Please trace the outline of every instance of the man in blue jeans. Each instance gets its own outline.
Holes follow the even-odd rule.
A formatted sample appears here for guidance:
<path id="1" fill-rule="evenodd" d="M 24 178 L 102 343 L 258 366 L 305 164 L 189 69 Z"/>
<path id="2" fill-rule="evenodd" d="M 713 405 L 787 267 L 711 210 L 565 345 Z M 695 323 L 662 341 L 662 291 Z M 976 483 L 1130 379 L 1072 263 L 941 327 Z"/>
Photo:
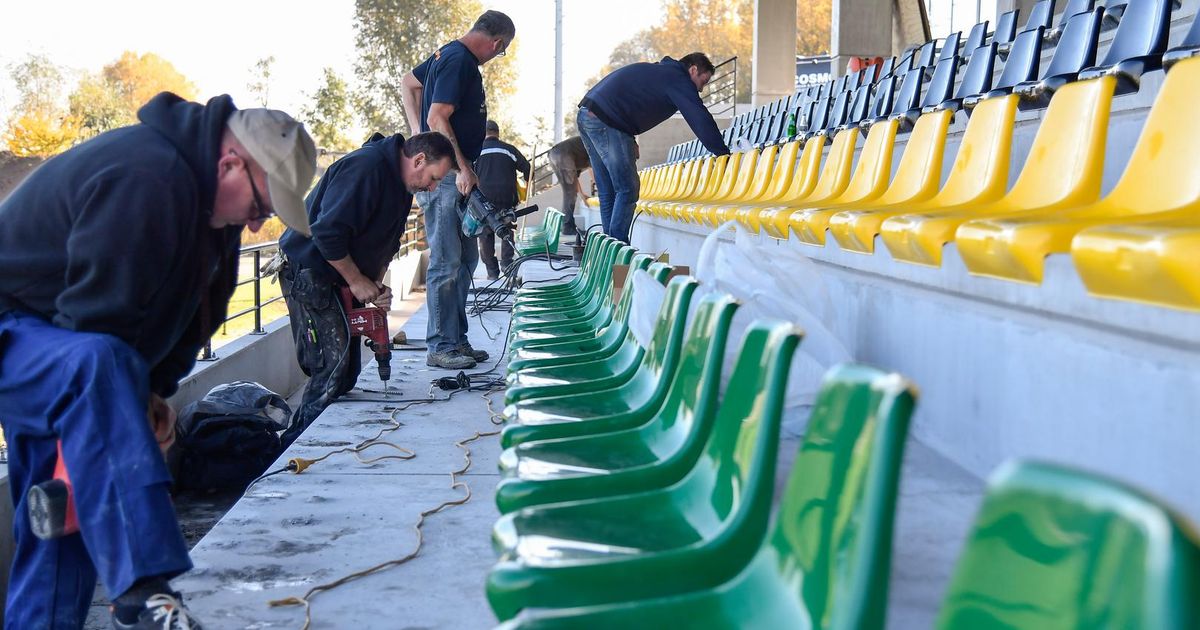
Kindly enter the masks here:
<path id="1" fill-rule="evenodd" d="M 579 103 L 577 125 L 591 162 L 599 199 L 602 226 L 605 234 L 629 243 L 633 211 L 640 192 L 640 182 L 637 172 L 638 149 L 634 136 L 644 133 L 679 112 L 709 151 L 718 156 L 730 153 L 713 118 L 698 95 L 711 79 L 716 68 L 704 53 L 694 52 L 678 60 L 666 57 L 657 63 L 635 63 L 616 70 L 597 83 Z"/>
<path id="2" fill-rule="evenodd" d="M 467 337 L 466 303 L 479 256 L 476 239 L 462 235 L 460 208 L 464 198 L 479 183 L 472 164 L 479 156 L 484 142 L 487 108 L 479 66 L 505 53 L 515 36 L 515 25 L 506 14 L 489 10 L 479 17 L 470 31 L 460 38 L 445 45 L 403 78 L 402 95 L 410 129 L 441 131 L 454 145 L 457 177 L 444 177 L 436 191 L 417 193 L 416 202 L 423 209 L 430 252 L 427 282 L 428 325 L 426 338 L 428 366 L 449 369 L 468 369 L 489 358 L 488 353 L 472 348 Z"/>
<path id="3" fill-rule="evenodd" d="M 45 162 L 0 205 L 0 418 L 8 444 L 15 547 L 5 618 L 6 628 L 83 628 L 98 575 L 113 599 L 112 622 L 115 628 L 200 628 L 167 582 L 192 567 L 169 494 L 170 476 L 160 451 L 174 439 L 174 413 L 166 402 L 195 363 L 199 350 L 222 323 L 237 280 L 240 237 L 244 225 L 255 231 L 275 212 L 294 230 L 310 231 L 302 200 L 316 170 L 316 147 L 301 125 L 284 113 L 265 109 L 236 110 L 229 96 L 218 96 L 201 106 L 164 91 L 138 111 L 138 124 L 106 132 Z M 45 541 L 35 536 L 26 498 L 31 487 L 52 479 L 60 453 L 72 484 L 79 532 Z"/>

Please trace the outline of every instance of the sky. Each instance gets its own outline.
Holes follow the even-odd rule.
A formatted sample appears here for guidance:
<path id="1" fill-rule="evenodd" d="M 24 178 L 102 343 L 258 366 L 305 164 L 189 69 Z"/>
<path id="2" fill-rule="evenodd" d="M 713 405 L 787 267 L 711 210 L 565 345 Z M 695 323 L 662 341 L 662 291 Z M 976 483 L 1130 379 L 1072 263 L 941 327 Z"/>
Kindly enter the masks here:
<path id="1" fill-rule="evenodd" d="M 5 2 L 0 27 L 0 122 L 6 121 L 17 97 L 9 75 L 10 67 L 32 53 L 46 54 L 55 64 L 69 68 L 76 78 L 86 72 L 95 72 L 127 50 L 158 53 L 198 86 L 200 99 L 228 92 L 241 107 L 257 105 L 247 88 L 255 61 L 274 55 L 268 105 L 296 115 L 319 85 L 322 67 L 331 66 L 346 79 L 353 79 L 354 43 L 354 0 L 206 0 L 197 3 L 174 0 L 37 0 L 29 2 Z M 586 80 L 598 72 L 616 45 L 661 18 L 661 6 L 654 0 L 564 0 L 564 111 L 570 116 Z M 484 0 L 484 7 L 507 12 L 517 25 L 519 85 L 511 118 L 531 136 L 534 115 L 552 119 L 554 86 L 554 0 Z"/>

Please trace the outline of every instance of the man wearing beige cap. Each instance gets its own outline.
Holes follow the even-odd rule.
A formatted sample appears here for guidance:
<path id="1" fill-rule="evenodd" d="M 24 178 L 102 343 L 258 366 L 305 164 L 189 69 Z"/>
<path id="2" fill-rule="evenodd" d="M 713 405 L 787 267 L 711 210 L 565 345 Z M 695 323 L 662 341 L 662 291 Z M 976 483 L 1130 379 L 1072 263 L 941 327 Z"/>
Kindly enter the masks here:
<path id="1" fill-rule="evenodd" d="M 302 199 L 315 173 L 315 147 L 302 126 L 284 113 L 265 109 L 237 110 L 228 96 L 218 96 L 202 106 L 162 92 L 138 111 L 139 123 L 105 133 L 45 162 L 0 205 L 0 418 L 9 447 L 9 479 L 14 507 L 15 548 L 5 619 L 8 628 L 80 628 L 86 618 L 98 576 L 113 597 L 113 625 L 122 628 L 199 628 L 167 581 L 192 567 L 170 500 L 169 475 L 160 452 L 173 441 L 175 413 L 166 402 L 193 365 L 199 351 L 222 322 L 236 283 L 240 235 L 244 225 L 255 232 L 274 213 L 297 232 L 309 230 Z M 39 538 L 41 511 L 29 512 L 29 488 L 52 479 L 60 453 L 72 486 L 79 532 L 46 540 Z"/>

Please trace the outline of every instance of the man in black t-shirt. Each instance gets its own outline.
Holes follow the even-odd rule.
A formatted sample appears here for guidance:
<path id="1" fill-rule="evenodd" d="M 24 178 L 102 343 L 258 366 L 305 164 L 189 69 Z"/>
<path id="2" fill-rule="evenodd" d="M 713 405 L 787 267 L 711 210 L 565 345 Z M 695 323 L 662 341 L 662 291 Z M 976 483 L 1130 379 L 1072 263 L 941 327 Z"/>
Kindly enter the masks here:
<path id="1" fill-rule="evenodd" d="M 427 303 L 429 314 L 426 339 L 428 350 L 427 365 L 456 370 L 473 368 L 477 361 L 488 361 L 488 353 L 472 349 L 467 337 L 466 303 L 479 253 L 474 239 L 462 234 L 458 209 L 462 200 L 479 182 L 472 164 L 482 151 L 487 115 L 486 102 L 479 66 L 503 54 L 515 36 L 515 25 L 506 14 L 489 10 L 479 17 L 470 31 L 460 38 L 445 45 L 403 78 L 402 95 L 410 129 L 440 131 L 454 144 L 457 176 L 444 178 L 436 190 L 415 196 L 424 213 L 430 258 L 427 276 Z"/>
<path id="2" fill-rule="evenodd" d="M 517 174 L 521 175 L 528 185 L 530 166 L 528 160 L 512 145 L 499 140 L 499 127 L 495 121 L 488 120 L 483 148 L 475 163 L 475 169 L 479 178 L 479 189 L 488 199 L 501 208 L 515 207 L 520 201 L 517 188 Z M 495 250 L 495 235 L 489 228 L 479 238 L 480 255 L 488 271 L 489 280 L 499 279 L 501 267 L 506 268 L 513 262 L 514 248 L 509 241 L 503 241 L 501 261 L 497 261 Z"/>

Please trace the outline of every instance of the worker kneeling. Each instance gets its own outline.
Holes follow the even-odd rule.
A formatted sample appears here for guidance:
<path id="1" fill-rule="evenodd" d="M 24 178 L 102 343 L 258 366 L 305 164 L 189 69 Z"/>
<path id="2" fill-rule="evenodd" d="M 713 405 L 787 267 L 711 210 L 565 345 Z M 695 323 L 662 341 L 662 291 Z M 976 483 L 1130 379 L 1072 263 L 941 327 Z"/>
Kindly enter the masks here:
<path id="1" fill-rule="evenodd" d="M 279 274 L 289 312 L 299 364 L 310 378 L 299 406 L 283 439 L 285 445 L 295 440 L 332 401 L 354 388 L 361 365 L 361 346 L 352 343 L 341 291 L 346 286 L 356 301 L 389 310 L 393 294 L 382 281 L 389 262 L 397 253 L 416 191 L 433 191 L 452 166 L 454 151 L 449 139 L 437 132 L 426 132 L 406 139 L 398 134 L 385 138 L 377 134 L 362 147 L 332 164 L 306 199 L 312 238 L 289 228 L 280 241 L 286 259 Z"/>
<path id="2" fill-rule="evenodd" d="M 169 494 L 170 475 L 159 450 L 174 438 L 174 412 L 166 402 L 195 363 L 198 353 L 222 322 L 235 287 L 242 227 L 255 231 L 275 213 L 296 230 L 308 230 L 302 198 L 315 173 L 315 146 L 301 125 L 283 112 L 261 109 L 237 110 L 228 96 L 218 96 L 202 106 L 162 92 L 137 112 L 140 123 L 105 133 L 47 161 L 0 205 L 0 418 L 9 447 L 9 479 L 13 495 L 15 549 L 5 616 L 6 628 L 82 628 L 88 613 L 98 575 L 113 599 L 112 620 L 115 628 L 199 628 L 167 581 L 192 567 Z M 72 488 L 78 533 L 39 538 L 31 524 L 29 490 L 54 478 L 60 451 Z"/>

